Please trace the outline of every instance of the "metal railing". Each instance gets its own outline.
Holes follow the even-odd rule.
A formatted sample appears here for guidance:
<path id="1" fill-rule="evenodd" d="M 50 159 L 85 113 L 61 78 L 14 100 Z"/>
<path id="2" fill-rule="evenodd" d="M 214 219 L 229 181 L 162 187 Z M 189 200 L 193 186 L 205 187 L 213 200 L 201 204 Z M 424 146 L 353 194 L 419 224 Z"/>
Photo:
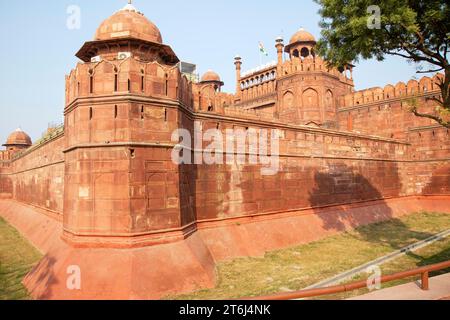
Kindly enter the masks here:
<path id="1" fill-rule="evenodd" d="M 261 301 L 266 300 L 292 300 L 316 297 L 347 292 L 368 287 L 365 279 L 364 281 L 360 281 L 349 284 L 339 285 L 323 288 L 306 290 L 258 297 L 243 299 L 244 300 L 257 300 Z M 428 266 L 421 267 L 413 270 L 406 271 L 384 276 L 382 276 L 380 282 L 383 283 L 399 280 L 414 276 L 421 275 L 421 290 L 429 290 L 429 274 L 432 272 L 450 268 L 450 260 L 448 261 Z"/>

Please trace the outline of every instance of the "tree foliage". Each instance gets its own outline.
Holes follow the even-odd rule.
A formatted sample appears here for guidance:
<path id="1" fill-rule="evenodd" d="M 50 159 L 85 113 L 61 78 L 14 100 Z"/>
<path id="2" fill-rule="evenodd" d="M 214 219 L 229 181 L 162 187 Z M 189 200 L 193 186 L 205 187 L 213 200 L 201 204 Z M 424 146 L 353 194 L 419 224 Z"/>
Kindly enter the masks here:
<path id="1" fill-rule="evenodd" d="M 353 61 L 375 58 L 381 61 L 388 55 L 399 56 L 417 64 L 419 73 L 428 73 L 442 71 L 444 76 L 437 84 L 441 90 L 441 98 L 429 98 L 437 103 L 438 107 L 430 112 L 420 113 L 417 107 L 413 107 L 412 111 L 415 115 L 432 119 L 450 129 L 450 66 L 448 57 L 450 48 L 450 2 L 446 0 L 315 0 L 321 7 L 320 13 L 321 17 L 322 37 L 318 44 L 318 52 L 333 66 L 341 66 Z M 380 20 L 379 28 L 374 28 L 372 24 L 375 20 L 374 11 L 370 10 L 375 4 L 380 10 Z"/>

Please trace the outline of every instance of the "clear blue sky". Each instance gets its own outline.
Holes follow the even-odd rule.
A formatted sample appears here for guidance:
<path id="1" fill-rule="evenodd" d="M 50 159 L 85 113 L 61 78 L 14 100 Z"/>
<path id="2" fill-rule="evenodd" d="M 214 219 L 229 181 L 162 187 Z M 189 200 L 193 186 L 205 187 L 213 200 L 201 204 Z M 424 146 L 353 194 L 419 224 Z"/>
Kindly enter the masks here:
<path id="1" fill-rule="evenodd" d="M 77 59 L 74 55 L 85 41 L 92 40 L 96 29 L 102 21 L 126 4 L 126 0 L 41 0 L 37 1 L 23 0 L 0 0 L 0 34 L 2 42 L 0 53 L 0 142 L 4 143 L 8 134 L 19 126 L 31 135 L 33 141 L 40 137 L 50 122 L 62 122 L 64 102 L 64 76 L 76 65 Z M 286 1 L 264 0 L 175 0 L 167 1 L 145 0 L 134 0 L 133 4 L 158 26 L 162 33 L 164 42 L 172 47 L 181 60 L 196 63 L 200 74 L 211 68 L 220 74 L 226 85 L 226 91 L 234 91 L 235 75 L 233 59 L 236 54 L 242 55 L 244 71 L 255 67 L 259 64 L 258 42 L 262 41 L 270 54 L 266 61 L 276 60 L 275 38 L 281 34 L 287 41 L 294 32 L 302 26 L 316 36 L 320 36 L 318 5 L 311 0 L 290 0 Z M 415 67 L 398 58 L 389 58 L 386 62 L 364 61 L 358 65 L 354 74 L 357 89 L 378 86 L 408 80 L 415 75 Z M 69 5 L 78 5 L 81 9 L 81 29 L 71 31 L 66 27 L 67 9 Z"/>

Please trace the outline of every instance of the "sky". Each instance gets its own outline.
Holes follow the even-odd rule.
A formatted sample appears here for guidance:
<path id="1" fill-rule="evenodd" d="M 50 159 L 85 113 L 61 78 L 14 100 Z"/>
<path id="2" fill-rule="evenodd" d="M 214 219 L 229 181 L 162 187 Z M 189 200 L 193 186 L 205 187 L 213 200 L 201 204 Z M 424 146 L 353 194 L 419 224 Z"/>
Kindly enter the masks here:
<path id="1" fill-rule="evenodd" d="M 37 1 L 23 0 L 6 1 L 0 0 L 0 36 L 2 43 L 0 54 L 0 144 L 5 142 L 9 134 L 19 127 L 29 134 L 34 141 L 39 138 L 49 125 L 63 123 L 65 77 L 79 60 L 74 56 L 84 43 L 93 39 L 96 30 L 100 23 L 126 4 L 127 0 L 41 0 Z M 235 87 L 235 75 L 234 58 L 238 53 L 243 59 L 243 71 L 257 67 L 260 63 L 259 41 L 263 43 L 269 53 L 269 57 L 263 59 L 264 64 L 276 59 L 275 39 L 280 35 L 287 41 L 301 27 L 320 38 L 318 6 L 313 0 L 287 0 L 282 2 L 273 0 L 173 0 L 169 1 L 143 0 L 134 0 L 133 5 L 158 26 L 162 34 L 164 43 L 171 46 L 181 60 L 197 64 L 197 71 L 201 74 L 211 69 L 219 73 L 225 84 L 224 91 L 233 92 Z M 409 80 L 416 75 L 416 67 L 399 58 L 391 57 L 381 63 L 369 60 L 358 63 L 354 72 L 356 90 Z M 67 22 L 72 13 L 67 10 L 74 5 L 80 9 L 80 28 L 67 28 Z"/>

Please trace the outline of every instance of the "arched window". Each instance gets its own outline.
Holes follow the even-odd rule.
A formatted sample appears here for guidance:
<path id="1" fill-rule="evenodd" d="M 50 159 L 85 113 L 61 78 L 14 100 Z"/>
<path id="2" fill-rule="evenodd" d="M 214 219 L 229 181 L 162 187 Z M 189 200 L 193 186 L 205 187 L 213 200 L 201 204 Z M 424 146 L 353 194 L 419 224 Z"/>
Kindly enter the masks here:
<path id="1" fill-rule="evenodd" d="M 309 50 L 307 50 L 309 49 L 305 47 L 301 49 L 301 56 L 305 58 L 309 56 L 310 54 Z"/>
<path id="2" fill-rule="evenodd" d="M 293 52 L 293 56 L 298 58 L 300 55 L 299 56 L 299 52 L 296 48 Z"/>

